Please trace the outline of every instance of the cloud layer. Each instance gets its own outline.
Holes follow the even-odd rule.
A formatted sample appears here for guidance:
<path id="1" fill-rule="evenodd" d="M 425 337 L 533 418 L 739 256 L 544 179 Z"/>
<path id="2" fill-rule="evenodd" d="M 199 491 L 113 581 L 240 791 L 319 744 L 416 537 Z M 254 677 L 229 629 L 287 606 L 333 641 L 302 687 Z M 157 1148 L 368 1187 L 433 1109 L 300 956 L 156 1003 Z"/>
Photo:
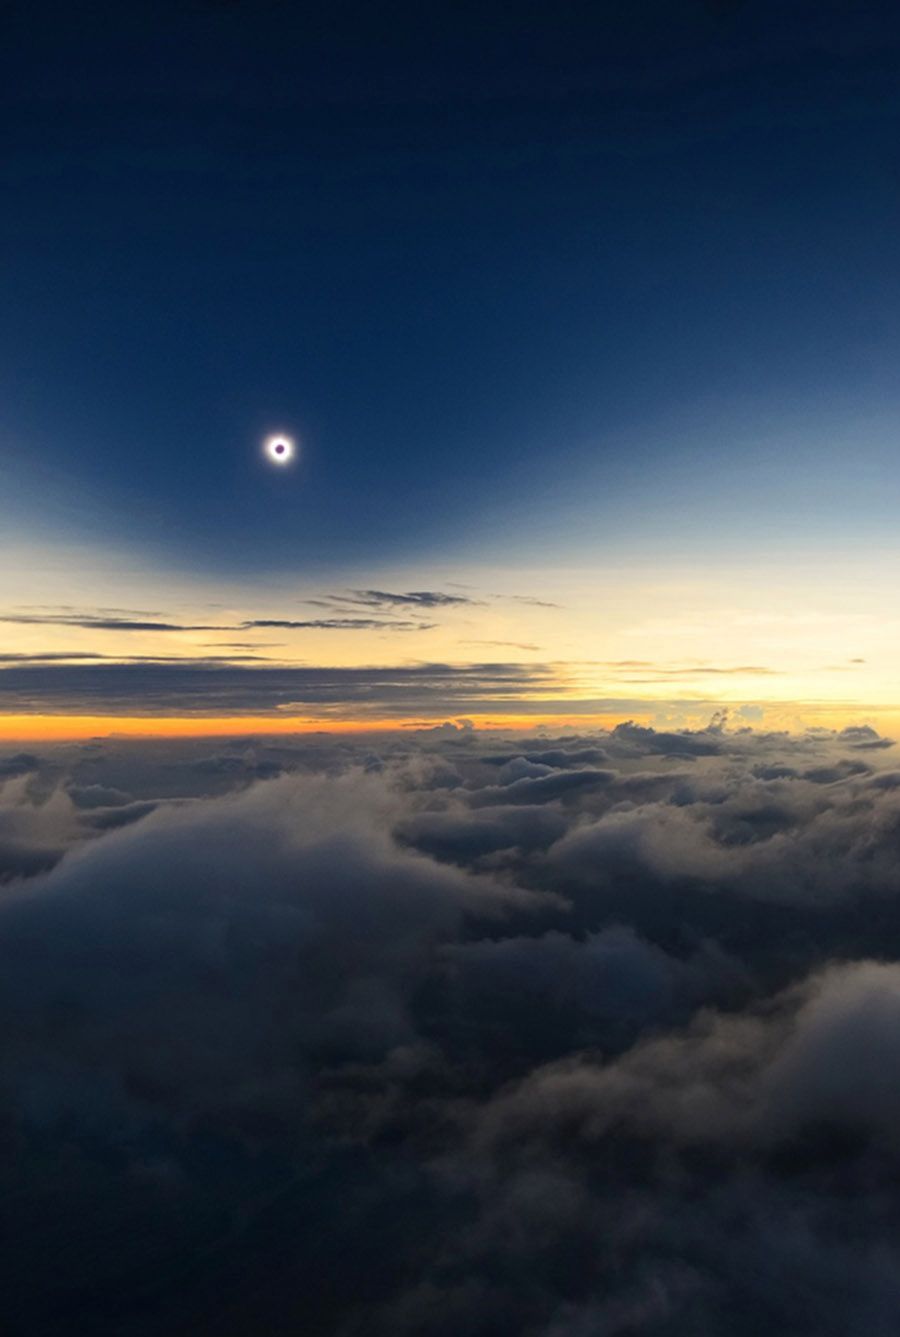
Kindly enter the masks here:
<path id="1" fill-rule="evenodd" d="M 900 1291 L 895 1177 L 900 1169 L 900 781 L 888 743 L 864 727 L 801 737 L 726 730 L 720 722 L 697 732 L 659 732 L 631 725 L 585 737 L 483 735 L 460 725 L 371 741 L 336 738 L 89 744 L 0 756 L 0 975 L 5 1041 L 0 1070 L 2 1282 L 9 1331 L 15 1334 L 285 1334 L 570 1337 L 640 1334 L 893 1334 Z"/>

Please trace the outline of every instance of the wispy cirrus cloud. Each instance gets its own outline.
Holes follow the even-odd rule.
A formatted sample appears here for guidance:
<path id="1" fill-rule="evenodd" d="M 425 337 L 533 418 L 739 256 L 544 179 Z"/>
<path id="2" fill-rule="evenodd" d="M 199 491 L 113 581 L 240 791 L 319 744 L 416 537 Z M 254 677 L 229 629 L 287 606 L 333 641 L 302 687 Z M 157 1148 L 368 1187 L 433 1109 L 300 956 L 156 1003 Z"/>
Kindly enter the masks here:
<path id="1" fill-rule="evenodd" d="M 503 599 L 534 607 L 553 609 L 557 609 L 563 607 L 559 603 L 530 596 L 511 594 L 499 594 L 492 596 L 498 599 Z"/>
<path id="2" fill-rule="evenodd" d="M 750 665 L 728 666 L 711 666 L 659 668 L 649 667 L 644 671 L 615 672 L 618 681 L 640 683 L 653 683 L 676 682 L 681 679 L 693 679 L 701 677 L 762 677 L 779 676 L 781 671 L 764 666 Z"/>
<path id="3" fill-rule="evenodd" d="M 428 590 L 393 592 L 376 589 L 351 589 L 343 592 L 329 594 L 306 600 L 309 605 L 334 610 L 349 608 L 391 610 L 389 609 L 426 610 L 453 609 L 470 606 L 481 606 L 484 601 L 467 596 L 449 594 L 445 592 Z"/>
<path id="4" fill-rule="evenodd" d="M 542 647 L 533 643 L 510 640 L 499 640 L 474 639 L 460 642 L 461 645 L 472 646 L 481 646 L 504 647 L 513 648 L 528 651 L 540 651 Z"/>
<path id="5" fill-rule="evenodd" d="M 780 676 L 783 671 L 764 665 L 752 664 L 676 663 L 661 661 L 628 659 L 624 660 L 613 660 L 567 661 L 567 668 L 574 675 L 591 680 L 600 676 L 605 680 L 613 680 L 637 684 L 644 683 L 648 684 L 691 680 L 704 677 L 765 677 Z"/>

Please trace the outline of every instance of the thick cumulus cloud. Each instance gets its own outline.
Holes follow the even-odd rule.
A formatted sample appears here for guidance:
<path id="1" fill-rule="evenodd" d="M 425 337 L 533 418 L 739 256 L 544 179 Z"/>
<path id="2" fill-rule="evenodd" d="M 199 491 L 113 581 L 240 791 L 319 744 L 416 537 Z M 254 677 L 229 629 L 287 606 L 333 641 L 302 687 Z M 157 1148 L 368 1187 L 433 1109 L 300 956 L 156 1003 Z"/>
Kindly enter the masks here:
<path id="1" fill-rule="evenodd" d="M 727 729 L 720 719 L 703 731 L 661 733 L 631 724 L 594 737 L 485 736 L 465 725 L 376 737 L 91 743 L 0 757 L 0 997 L 5 1021 L 0 1073 L 0 1207 L 7 1244 L 0 1259 L 5 1329 L 14 1334 L 270 1334 L 581 1337 L 621 1334 L 894 1334 L 900 1287 L 900 783 L 888 742 L 866 727 L 796 736 Z"/>
<path id="2" fill-rule="evenodd" d="M 78 836 L 77 816 L 72 801 L 64 791 L 56 790 L 40 798 L 36 798 L 29 783 L 29 772 L 25 771 L 18 777 L 0 784 L 0 884 L 9 879 L 27 876 L 53 866 Z"/>
<path id="3" fill-rule="evenodd" d="M 82 1075 L 96 1062 L 126 1069 L 131 1083 L 182 1116 L 239 1105 L 257 1119 L 266 1105 L 272 1060 L 283 1077 L 301 1072 L 304 1047 L 335 1042 L 343 1052 L 379 1053 L 415 1035 L 405 1005 L 439 940 L 455 937 L 464 911 L 492 918 L 514 907 L 541 903 L 546 897 L 441 865 L 389 840 L 392 803 L 382 783 L 356 771 L 329 784 L 287 776 L 227 797 L 156 812 L 128 829 L 76 848 L 37 884 L 12 886 L 3 905 L 2 984 L 5 1012 L 27 1032 L 22 1072 L 31 1073 L 39 1041 L 41 1070 L 84 1060 Z M 59 998 L 77 1000 L 78 1024 L 64 1055 L 54 1043 Z M 62 1079 L 53 1092 L 64 1111 L 68 1097 Z"/>

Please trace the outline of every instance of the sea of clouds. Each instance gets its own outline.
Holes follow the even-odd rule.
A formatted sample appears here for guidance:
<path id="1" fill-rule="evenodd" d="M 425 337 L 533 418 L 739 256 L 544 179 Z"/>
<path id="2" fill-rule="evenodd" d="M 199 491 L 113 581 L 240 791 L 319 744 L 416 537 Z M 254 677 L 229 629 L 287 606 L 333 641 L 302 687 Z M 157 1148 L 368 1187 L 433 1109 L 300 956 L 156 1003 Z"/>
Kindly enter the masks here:
<path id="1" fill-rule="evenodd" d="M 26 1335 L 420 1337 L 755 1337 L 761 1333 L 895 1337 L 900 1298 L 900 779 L 890 743 L 866 727 L 788 736 L 716 722 L 704 730 L 661 732 L 629 724 L 601 734 L 488 734 L 460 725 L 374 737 L 172 742 L 112 740 L 0 754 L 0 1195 L 3 1332 Z"/>

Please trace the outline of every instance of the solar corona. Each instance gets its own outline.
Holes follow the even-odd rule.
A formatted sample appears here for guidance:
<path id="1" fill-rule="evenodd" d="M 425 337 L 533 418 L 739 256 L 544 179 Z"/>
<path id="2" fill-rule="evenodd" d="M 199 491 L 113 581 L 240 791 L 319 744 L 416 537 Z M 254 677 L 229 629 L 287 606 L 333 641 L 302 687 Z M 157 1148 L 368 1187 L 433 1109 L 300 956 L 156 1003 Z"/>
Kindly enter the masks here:
<path id="1" fill-rule="evenodd" d="M 264 442 L 264 451 L 270 462 L 282 467 L 289 464 L 294 459 L 296 451 L 294 442 L 290 437 L 281 434 L 271 436 Z"/>

